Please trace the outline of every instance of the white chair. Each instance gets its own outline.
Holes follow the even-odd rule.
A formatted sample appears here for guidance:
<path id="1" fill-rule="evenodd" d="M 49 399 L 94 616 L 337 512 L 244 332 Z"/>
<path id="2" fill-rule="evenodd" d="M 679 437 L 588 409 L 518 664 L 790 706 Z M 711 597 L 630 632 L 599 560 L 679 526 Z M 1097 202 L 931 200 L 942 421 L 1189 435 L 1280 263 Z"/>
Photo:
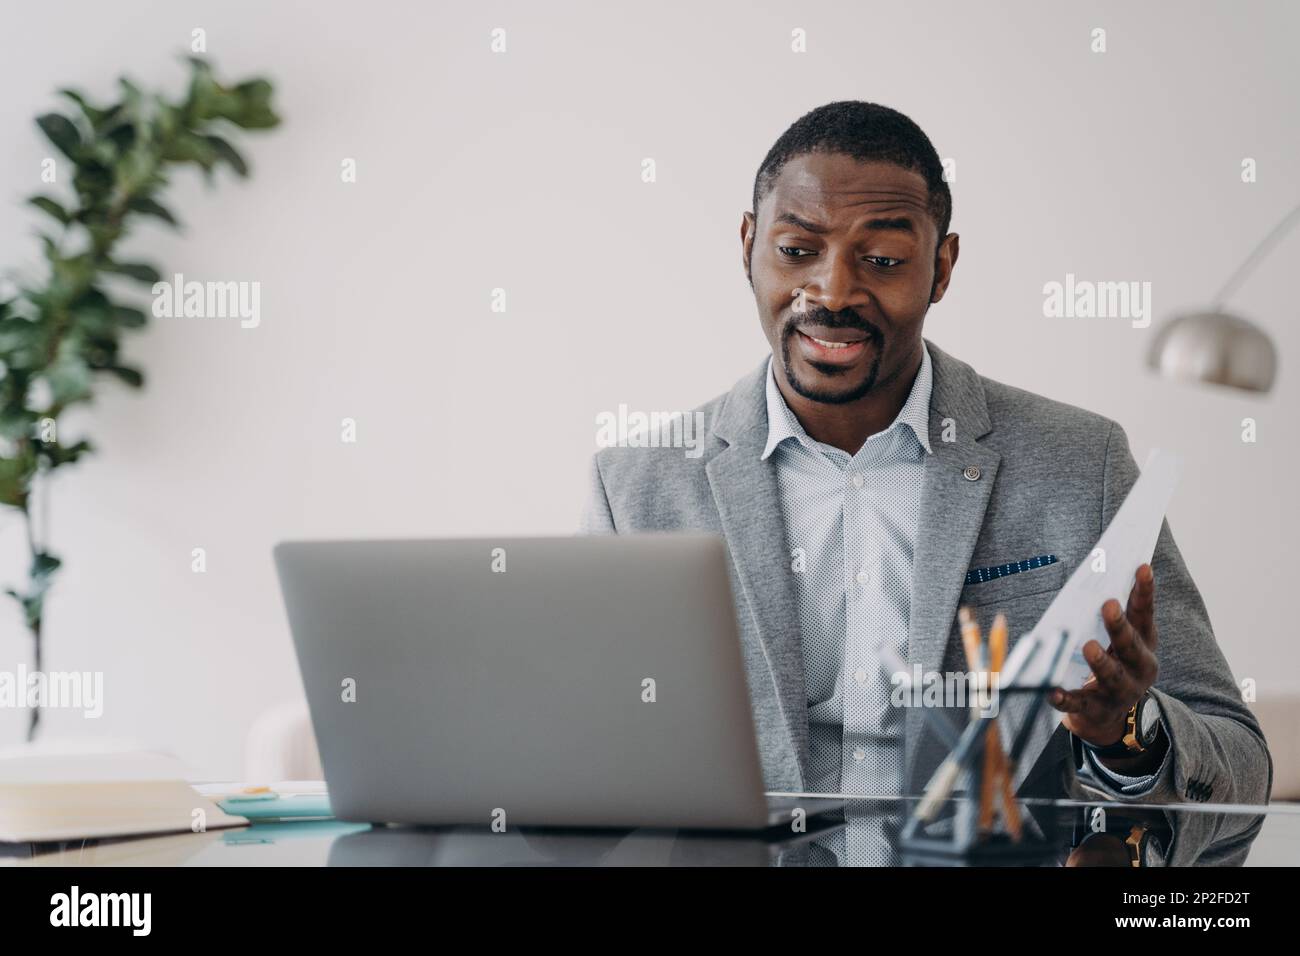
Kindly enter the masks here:
<path id="1" fill-rule="evenodd" d="M 324 780 L 324 775 L 306 701 L 300 699 L 280 704 L 260 714 L 255 720 L 246 737 L 243 779 L 251 784 L 293 780 Z"/>

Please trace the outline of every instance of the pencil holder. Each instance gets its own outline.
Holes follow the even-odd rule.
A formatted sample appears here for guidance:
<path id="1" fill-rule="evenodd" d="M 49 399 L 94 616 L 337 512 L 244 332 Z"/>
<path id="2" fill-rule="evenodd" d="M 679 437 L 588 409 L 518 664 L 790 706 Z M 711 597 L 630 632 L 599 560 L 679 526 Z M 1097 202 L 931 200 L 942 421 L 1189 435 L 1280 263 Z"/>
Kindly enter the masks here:
<path id="1" fill-rule="evenodd" d="M 1059 851 L 1055 813 L 1027 814 L 1014 793 L 1015 771 L 1051 687 L 1048 683 L 1031 686 L 1000 686 L 998 679 L 1007 650 L 1006 616 L 997 614 L 986 641 L 981 636 L 978 623 L 970 610 L 963 607 L 958 616 L 969 671 L 978 684 L 998 696 L 999 707 L 973 705 L 959 734 L 949 725 L 942 736 L 957 741 L 926 787 L 926 791 L 903 828 L 901 844 L 904 865 L 932 865 L 938 861 L 976 865 L 1028 865 L 1048 859 Z M 1054 644 L 1049 674 L 1054 672 L 1069 639 L 1063 631 Z M 1022 705 L 1023 720 L 1016 727 L 1014 715 L 1001 706 L 1008 695 Z M 949 720 L 935 711 L 933 720 Z"/>

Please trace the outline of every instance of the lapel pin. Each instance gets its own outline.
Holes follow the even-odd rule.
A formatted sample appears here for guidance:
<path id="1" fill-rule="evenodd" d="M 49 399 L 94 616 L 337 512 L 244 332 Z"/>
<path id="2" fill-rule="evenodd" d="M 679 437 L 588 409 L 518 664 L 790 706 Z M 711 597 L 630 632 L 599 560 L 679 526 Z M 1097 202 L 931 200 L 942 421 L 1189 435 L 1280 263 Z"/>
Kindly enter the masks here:
<path id="1" fill-rule="evenodd" d="M 974 465 L 967 465 L 963 471 L 964 478 L 969 481 L 975 481 L 979 479 L 981 475 L 981 471 L 979 467 Z"/>

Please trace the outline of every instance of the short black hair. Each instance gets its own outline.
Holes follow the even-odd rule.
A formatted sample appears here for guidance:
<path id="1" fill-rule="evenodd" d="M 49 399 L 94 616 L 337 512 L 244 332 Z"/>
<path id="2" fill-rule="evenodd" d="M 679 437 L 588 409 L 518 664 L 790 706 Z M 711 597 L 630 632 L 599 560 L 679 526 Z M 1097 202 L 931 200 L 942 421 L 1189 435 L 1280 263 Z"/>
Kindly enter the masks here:
<path id="1" fill-rule="evenodd" d="M 753 213 L 757 216 L 759 205 L 788 161 L 798 156 L 813 153 L 843 153 L 859 161 L 885 161 L 918 173 L 926 180 L 929 196 L 929 211 L 937 224 L 939 241 L 947 235 L 951 217 L 952 202 L 942 163 L 931 141 L 915 122 L 900 112 L 882 105 L 860 101 L 837 101 L 816 108 L 795 121 L 779 138 L 766 155 L 755 178 L 753 193 Z"/>

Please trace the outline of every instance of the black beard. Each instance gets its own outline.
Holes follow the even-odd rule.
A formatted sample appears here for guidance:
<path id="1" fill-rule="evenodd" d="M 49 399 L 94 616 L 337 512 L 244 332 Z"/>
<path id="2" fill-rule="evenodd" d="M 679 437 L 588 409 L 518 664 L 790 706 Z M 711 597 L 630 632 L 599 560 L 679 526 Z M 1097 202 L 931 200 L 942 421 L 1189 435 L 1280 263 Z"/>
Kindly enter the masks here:
<path id="1" fill-rule="evenodd" d="M 852 403 L 866 396 L 874 387 L 878 377 L 883 350 L 881 337 L 877 329 L 866 330 L 875 349 L 876 353 L 867 376 L 857 387 L 842 392 L 816 389 L 800 381 L 792 370 L 790 340 L 797 333 L 795 327 L 790 327 L 782 338 L 782 359 L 785 377 L 788 383 L 795 392 L 808 400 L 824 404 L 837 405 Z M 831 376 L 844 374 L 846 370 L 841 367 L 814 362 L 808 362 L 813 368 L 825 375 Z"/>

